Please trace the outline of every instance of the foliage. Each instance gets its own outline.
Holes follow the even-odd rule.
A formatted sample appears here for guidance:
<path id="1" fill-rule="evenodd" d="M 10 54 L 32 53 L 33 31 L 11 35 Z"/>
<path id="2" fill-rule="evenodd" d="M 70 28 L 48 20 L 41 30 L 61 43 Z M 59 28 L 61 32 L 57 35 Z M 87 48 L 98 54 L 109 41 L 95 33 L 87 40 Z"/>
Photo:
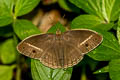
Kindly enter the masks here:
<path id="1" fill-rule="evenodd" d="M 80 15 L 78 16 L 72 20 L 70 25 L 71 29 L 78 29 L 85 28 L 94 30 L 98 32 L 103 36 L 103 40 L 102 44 L 92 51 L 87 54 L 83 61 L 79 63 L 76 67 L 78 66 L 82 67 L 83 71 L 81 71 L 85 74 L 85 68 L 86 68 L 88 64 L 89 66 L 93 72 L 93 74 L 102 74 L 109 73 L 110 79 L 113 80 L 120 80 L 120 52 L 120 15 L 119 17 L 120 11 L 120 0 L 69 0 L 69 2 L 66 1 L 68 0 L 59 0 L 58 2 L 61 7 L 68 11 L 73 12 L 75 12 Z M 20 75 L 22 70 L 20 61 L 24 60 L 22 56 L 18 53 L 16 49 L 16 45 L 18 44 L 19 39 L 22 40 L 27 37 L 34 34 L 40 34 L 41 32 L 42 31 L 38 30 L 36 26 L 32 24 L 32 22 L 25 19 L 21 19 L 17 18 L 20 17 L 32 11 L 40 2 L 40 0 L 0 0 L 0 37 L 2 37 L 6 39 L 5 41 L 1 41 L 0 44 L 0 80 L 12 80 L 13 76 L 14 69 L 16 69 L 16 80 L 21 80 Z M 42 64 L 37 60 L 31 59 L 31 72 L 33 80 L 70 80 L 70 79 L 72 75 L 73 67 L 72 68 L 64 69 L 52 69 L 47 67 Z M 65 29 L 63 25 L 59 23 L 58 23 L 48 30 L 48 33 L 55 33 L 58 28 L 64 33 Z M 97 70 L 96 69 L 97 66 L 100 61 L 106 61 L 110 64 L 108 64 Z M 82 75 L 81 79 L 85 78 L 86 77 L 84 74 L 84 77 Z M 86 12 L 83 13 L 79 12 L 82 10 Z M 105 79 L 104 77 L 103 80 Z"/>

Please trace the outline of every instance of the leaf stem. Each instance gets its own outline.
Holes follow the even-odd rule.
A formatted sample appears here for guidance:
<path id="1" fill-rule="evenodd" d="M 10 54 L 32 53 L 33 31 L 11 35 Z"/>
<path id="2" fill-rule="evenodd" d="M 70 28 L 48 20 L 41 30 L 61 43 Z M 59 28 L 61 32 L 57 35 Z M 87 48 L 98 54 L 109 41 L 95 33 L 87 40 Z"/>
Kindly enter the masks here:
<path id="1" fill-rule="evenodd" d="M 17 66 L 17 71 L 16 76 L 16 80 L 21 80 L 21 70 L 19 66 Z"/>
<path id="2" fill-rule="evenodd" d="M 81 78 L 80 80 L 87 80 L 87 78 L 85 72 L 85 66 L 83 66 Z"/>

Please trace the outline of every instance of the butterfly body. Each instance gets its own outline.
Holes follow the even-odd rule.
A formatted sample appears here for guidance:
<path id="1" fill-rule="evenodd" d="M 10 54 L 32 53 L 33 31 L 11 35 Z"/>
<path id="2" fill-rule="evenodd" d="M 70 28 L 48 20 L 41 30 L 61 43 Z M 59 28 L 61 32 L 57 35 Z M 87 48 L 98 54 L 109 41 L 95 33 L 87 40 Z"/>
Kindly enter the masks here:
<path id="1" fill-rule="evenodd" d="M 27 38 L 20 43 L 17 48 L 19 52 L 31 58 L 37 59 L 41 61 L 41 63 L 42 63 L 47 66 L 53 68 L 64 68 L 73 67 L 71 66 L 75 65 L 81 61 L 84 55 L 95 48 L 100 44 L 102 40 L 102 36 L 96 32 L 90 30 L 84 29 L 86 30 L 73 30 L 67 31 L 63 33 L 57 34 L 50 34 L 52 33 L 44 34 L 34 35 L 30 37 Z"/>

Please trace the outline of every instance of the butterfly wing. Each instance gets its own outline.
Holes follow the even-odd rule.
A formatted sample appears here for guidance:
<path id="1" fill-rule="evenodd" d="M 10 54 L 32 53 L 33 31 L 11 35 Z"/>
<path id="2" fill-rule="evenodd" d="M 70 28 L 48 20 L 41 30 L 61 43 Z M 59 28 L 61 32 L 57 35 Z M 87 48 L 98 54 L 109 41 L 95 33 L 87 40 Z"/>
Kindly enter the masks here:
<path id="1" fill-rule="evenodd" d="M 64 44 L 64 50 L 65 48 L 64 53 L 64 66 L 65 68 L 70 67 L 77 64 L 77 63 L 81 61 L 84 55 L 85 54 L 97 47 L 101 42 L 102 40 L 102 36 L 96 32 L 91 30 L 83 29 L 85 30 L 74 30 L 68 31 L 64 33 L 64 38 L 63 36 L 64 42 L 63 40 Z"/>
<path id="2" fill-rule="evenodd" d="M 53 62 L 51 61 L 55 59 L 52 58 L 55 58 L 54 53 L 52 54 L 50 51 L 52 47 L 54 42 L 53 41 L 53 37 L 56 35 L 52 34 L 42 34 L 38 35 L 34 35 L 29 37 L 25 39 L 21 42 L 18 44 L 17 48 L 20 53 L 31 58 L 38 59 L 44 64 L 46 65 L 50 64 L 50 66 Z M 47 58 L 49 59 L 46 59 Z"/>
<path id="3" fill-rule="evenodd" d="M 71 41 L 71 44 L 72 42 L 75 47 L 76 45 L 76 48 L 80 48 L 79 49 L 82 53 L 83 54 L 87 53 L 97 47 L 102 41 L 102 36 L 96 32 L 91 30 L 85 29 L 81 30 L 83 29 L 79 30 L 74 30 L 68 31 L 64 33 L 64 40 L 67 41 Z"/>

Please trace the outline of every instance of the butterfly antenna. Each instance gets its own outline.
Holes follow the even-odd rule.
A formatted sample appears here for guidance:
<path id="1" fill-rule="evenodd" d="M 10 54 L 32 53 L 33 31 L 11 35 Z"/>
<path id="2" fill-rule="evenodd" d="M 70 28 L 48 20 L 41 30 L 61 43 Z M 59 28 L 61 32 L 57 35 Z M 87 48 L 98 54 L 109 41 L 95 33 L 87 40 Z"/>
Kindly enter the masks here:
<path id="1" fill-rule="evenodd" d="M 63 18 L 64 19 L 66 15 L 64 13 Z"/>

